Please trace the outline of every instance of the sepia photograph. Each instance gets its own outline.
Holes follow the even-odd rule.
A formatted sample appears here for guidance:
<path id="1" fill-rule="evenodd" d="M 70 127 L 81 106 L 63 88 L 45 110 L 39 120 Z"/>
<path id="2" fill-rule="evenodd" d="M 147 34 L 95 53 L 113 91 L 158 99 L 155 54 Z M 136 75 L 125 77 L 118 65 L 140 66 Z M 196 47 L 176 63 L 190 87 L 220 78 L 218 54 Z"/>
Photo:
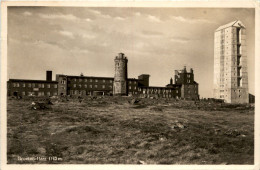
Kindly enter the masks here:
<path id="1" fill-rule="evenodd" d="M 7 6 L 7 39 L 6 94 L 2 94 L 6 99 L 6 157 L 8 165 L 25 164 L 70 164 L 163 165 L 254 165 L 255 123 L 255 8 L 229 8 L 195 7 L 191 8 L 167 7 L 135 7 L 125 6 L 121 7 L 65 6 Z"/>

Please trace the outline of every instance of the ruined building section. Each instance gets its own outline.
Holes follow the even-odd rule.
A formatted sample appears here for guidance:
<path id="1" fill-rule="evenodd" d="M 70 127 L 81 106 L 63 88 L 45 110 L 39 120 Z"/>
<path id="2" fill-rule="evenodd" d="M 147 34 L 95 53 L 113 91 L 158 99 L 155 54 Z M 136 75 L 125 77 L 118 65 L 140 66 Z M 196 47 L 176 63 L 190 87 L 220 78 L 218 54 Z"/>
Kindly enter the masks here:
<path id="1" fill-rule="evenodd" d="M 58 83 L 58 95 L 67 95 L 67 89 L 68 91 L 67 86 L 68 82 L 67 81 L 67 76 L 65 75 L 57 74 L 56 76 L 56 80 Z"/>
<path id="2" fill-rule="evenodd" d="M 127 81 L 128 77 L 127 68 L 128 59 L 127 58 L 124 54 L 125 53 L 119 53 L 114 60 L 115 64 L 115 71 L 114 82 L 113 91 L 113 95 L 128 95 Z"/>
<path id="3" fill-rule="evenodd" d="M 191 68 L 189 73 L 186 68 L 185 66 L 182 70 L 175 70 L 175 85 L 178 89 L 177 85 L 178 86 L 179 84 L 180 88 L 180 97 L 184 99 L 188 99 L 195 100 L 199 99 L 198 84 L 195 80 L 194 82 L 194 73 L 192 68 Z"/>
<path id="4" fill-rule="evenodd" d="M 214 91 L 213 89 L 214 98 L 221 99 L 228 103 L 249 103 L 248 94 L 248 78 L 247 67 L 246 44 L 246 30 L 244 25 L 239 21 L 234 21 L 230 23 L 222 26 L 221 26 L 215 31 L 214 48 Z"/>

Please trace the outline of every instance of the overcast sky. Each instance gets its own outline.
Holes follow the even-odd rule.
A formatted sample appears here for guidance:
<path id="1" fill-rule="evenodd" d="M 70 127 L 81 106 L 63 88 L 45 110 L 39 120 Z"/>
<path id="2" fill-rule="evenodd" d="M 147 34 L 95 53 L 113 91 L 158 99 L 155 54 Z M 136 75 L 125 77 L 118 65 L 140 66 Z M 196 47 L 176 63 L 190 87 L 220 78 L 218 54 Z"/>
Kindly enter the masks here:
<path id="1" fill-rule="evenodd" d="M 27 79 L 45 79 L 45 70 L 53 70 L 53 80 L 56 74 L 80 75 L 81 71 L 85 76 L 95 76 L 114 77 L 114 57 L 120 52 L 125 53 L 129 60 L 128 65 L 128 77 L 135 78 L 141 74 L 150 74 L 150 85 L 155 86 L 164 86 L 169 83 L 170 78 L 174 76 L 174 70 L 181 70 L 185 64 L 188 68 L 194 68 L 195 79 L 199 84 L 199 92 L 201 97 L 212 97 L 213 81 L 214 39 L 214 31 L 220 26 L 235 20 L 241 20 L 246 27 L 247 35 L 247 49 L 249 84 L 249 92 L 254 94 L 254 45 L 255 38 L 254 9 L 194 8 L 128 8 L 124 7 L 116 8 L 57 7 L 8 7 L 8 78 Z"/>

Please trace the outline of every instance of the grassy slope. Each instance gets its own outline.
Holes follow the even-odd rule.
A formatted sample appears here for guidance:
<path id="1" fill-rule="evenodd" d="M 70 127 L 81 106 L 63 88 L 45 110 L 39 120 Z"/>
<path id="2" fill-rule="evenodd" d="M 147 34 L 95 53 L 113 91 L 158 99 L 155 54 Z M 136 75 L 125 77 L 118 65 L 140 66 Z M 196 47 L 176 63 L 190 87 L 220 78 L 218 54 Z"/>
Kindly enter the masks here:
<path id="1" fill-rule="evenodd" d="M 217 106 L 206 102 L 201 102 L 196 105 L 192 102 L 182 101 L 174 101 L 142 99 L 139 105 L 128 104 L 129 98 L 111 98 L 99 99 L 95 100 L 85 99 L 81 103 L 76 99 L 68 101 L 58 101 L 45 110 L 33 110 L 30 108 L 31 100 L 8 100 L 8 163 L 77 163 L 100 164 L 135 164 L 140 160 L 150 164 L 253 164 L 254 146 L 254 131 L 253 127 L 254 123 L 254 109 L 242 107 L 240 109 Z M 57 156 L 62 158 L 62 161 L 44 162 L 35 162 L 17 161 L 17 156 L 25 157 L 28 156 Z M 177 128 L 177 124 L 185 125 L 185 128 Z"/>

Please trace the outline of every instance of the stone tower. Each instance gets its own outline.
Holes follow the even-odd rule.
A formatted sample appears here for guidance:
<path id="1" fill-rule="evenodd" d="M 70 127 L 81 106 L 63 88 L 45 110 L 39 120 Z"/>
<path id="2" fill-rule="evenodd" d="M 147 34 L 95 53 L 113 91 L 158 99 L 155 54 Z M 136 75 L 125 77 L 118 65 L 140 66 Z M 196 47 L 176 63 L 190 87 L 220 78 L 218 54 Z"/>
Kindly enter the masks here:
<path id="1" fill-rule="evenodd" d="M 237 20 L 225 25 L 221 26 L 215 31 L 214 54 L 214 98 L 220 99 L 224 99 L 225 102 L 230 103 L 248 103 L 248 78 L 247 67 L 246 44 L 246 33 L 245 26 L 241 22 Z"/>
<path id="2" fill-rule="evenodd" d="M 115 73 L 114 80 L 113 91 L 113 95 L 128 95 L 127 80 L 128 77 L 127 68 L 128 59 L 127 58 L 124 54 L 125 53 L 119 53 L 114 60 L 115 62 Z"/>

